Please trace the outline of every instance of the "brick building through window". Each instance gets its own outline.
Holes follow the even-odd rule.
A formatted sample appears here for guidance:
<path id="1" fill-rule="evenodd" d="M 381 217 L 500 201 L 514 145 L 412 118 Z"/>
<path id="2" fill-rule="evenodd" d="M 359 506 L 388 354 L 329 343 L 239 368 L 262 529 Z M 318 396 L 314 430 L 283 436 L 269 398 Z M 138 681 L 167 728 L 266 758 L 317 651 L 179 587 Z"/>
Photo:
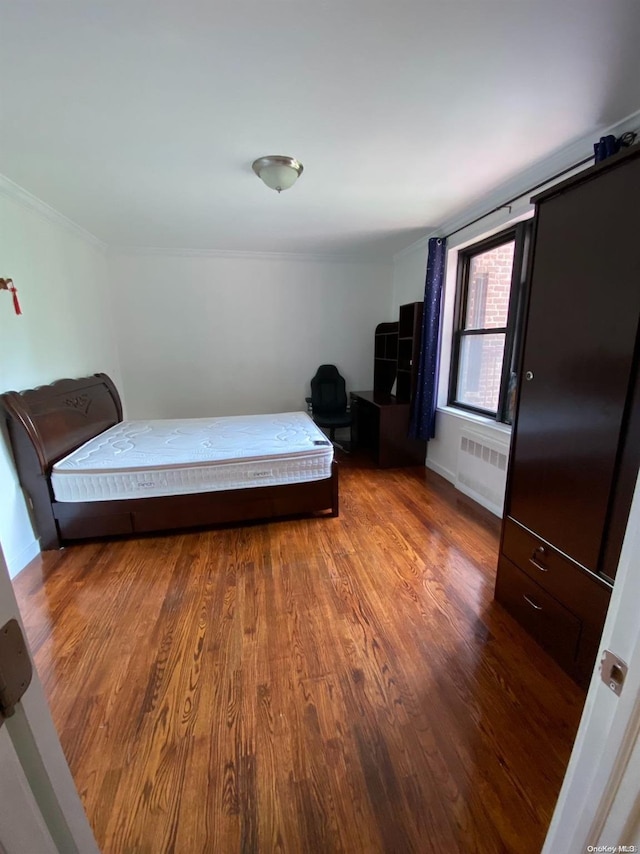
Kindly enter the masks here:
<path id="1" fill-rule="evenodd" d="M 518 339 L 517 331 L 518 303 L 523 290 L 523 263 L 525 246 L 528 242 L 529 224 L 523 224 L 459 252 L 453 350 L 449 404 L 510 422 L 512 405 L 509 392 L 514 368 L 514 346 Z"/>

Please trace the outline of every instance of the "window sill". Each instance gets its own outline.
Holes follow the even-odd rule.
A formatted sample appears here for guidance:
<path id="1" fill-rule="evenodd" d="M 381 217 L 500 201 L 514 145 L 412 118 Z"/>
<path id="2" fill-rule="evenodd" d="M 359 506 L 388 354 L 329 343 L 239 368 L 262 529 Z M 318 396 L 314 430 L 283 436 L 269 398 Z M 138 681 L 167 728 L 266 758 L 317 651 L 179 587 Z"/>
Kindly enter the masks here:
<path id="1" fill-rule="evenodd" d="M 461 410 L 454 407 L 446 406 L 439 406 L 436 411 L 453 416 L 467 422 L 489 428 L 510 438 L 512 430 L 511 426 L 494 420 L 485 416 Z"/>

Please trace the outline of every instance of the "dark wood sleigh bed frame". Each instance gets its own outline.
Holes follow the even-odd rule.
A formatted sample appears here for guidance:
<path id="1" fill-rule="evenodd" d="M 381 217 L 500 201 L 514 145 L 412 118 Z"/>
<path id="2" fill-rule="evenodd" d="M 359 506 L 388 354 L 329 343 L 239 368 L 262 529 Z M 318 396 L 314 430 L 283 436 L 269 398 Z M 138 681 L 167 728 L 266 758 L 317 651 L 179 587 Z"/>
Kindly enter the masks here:
<path id="1" fill-rule="evenodd" d="M 20 392 L 5 392 L 0 398 L 7 420 L 8 430 L 20 483 L 27 496 L 42 549 L 54 549 L 76 540 L 106 536 L 132 534 L 321 513 L 338 516 L 338 465 L 333 461 L 331 478 L 310 482 L 161 497 L 151 497 L 90 502 L 60 502 L 55 500 L 50 480 L 52 465 L 90 439 L 122 420 L 122 405 L 116 386 L 106 374 L 100 373 L 89 377 L 59 380 L 49 385 Z"/>

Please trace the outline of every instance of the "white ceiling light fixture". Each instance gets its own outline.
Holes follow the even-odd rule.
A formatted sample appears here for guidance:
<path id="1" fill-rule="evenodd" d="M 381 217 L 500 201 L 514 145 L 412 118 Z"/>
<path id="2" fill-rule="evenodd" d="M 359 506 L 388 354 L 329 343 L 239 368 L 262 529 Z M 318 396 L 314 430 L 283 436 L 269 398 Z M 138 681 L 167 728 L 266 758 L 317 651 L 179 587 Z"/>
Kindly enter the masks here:
<path id="1" fill-rule="evenodd" d="M 303 172 L 303 165 L 293 157 L 278 155 L 271 155 L 258 158 L 252 165 L 253 170 L 269 188 L 276 190 L 278 193 L 291 187 Z"/>

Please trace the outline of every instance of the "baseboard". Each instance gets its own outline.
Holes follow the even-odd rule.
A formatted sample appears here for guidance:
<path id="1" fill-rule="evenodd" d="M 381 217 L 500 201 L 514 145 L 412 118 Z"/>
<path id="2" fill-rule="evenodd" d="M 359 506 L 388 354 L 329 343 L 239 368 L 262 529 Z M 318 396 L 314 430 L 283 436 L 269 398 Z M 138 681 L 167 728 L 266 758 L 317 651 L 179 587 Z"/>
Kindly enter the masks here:
<path id="1" fill-rule="evenodd" d="M 41 552 L 39 540 L 34 540 L 24 548 L 18 554 L 11 557 L 5 555 L 9 576 L 13 580 L 27 565 L 34 558 Z"/>
<path id="2" fill-rule="evenodd" d="M 501 519 L 503 515 L 502 507 L 499 507 L 480 494 L 462 484 L 457 483 L 456 488 L 465 495 L 470 498 Z"/>
<path id="3" fill-rule="evenodd" d="M 503 508 L 496 505 L 481 495 L 461 484 L 457 483 L 457 478 L 456 473 L 451 471 L 427 458 L 425 463 L 426 467 L 438 474 L 453 484 L 459 491 L 479 504 L 499 518 L 502 518 L 503 512 Z"/>
<path id="4" fill-rule="evenodd" d="M 455 484 L 456 478 L 456 473 L 449 470 L 437 463 L 431 460 L 427 457 L 425 462 L 425 466 L 436 473 L 444 478 L 448 481 Z"/>

